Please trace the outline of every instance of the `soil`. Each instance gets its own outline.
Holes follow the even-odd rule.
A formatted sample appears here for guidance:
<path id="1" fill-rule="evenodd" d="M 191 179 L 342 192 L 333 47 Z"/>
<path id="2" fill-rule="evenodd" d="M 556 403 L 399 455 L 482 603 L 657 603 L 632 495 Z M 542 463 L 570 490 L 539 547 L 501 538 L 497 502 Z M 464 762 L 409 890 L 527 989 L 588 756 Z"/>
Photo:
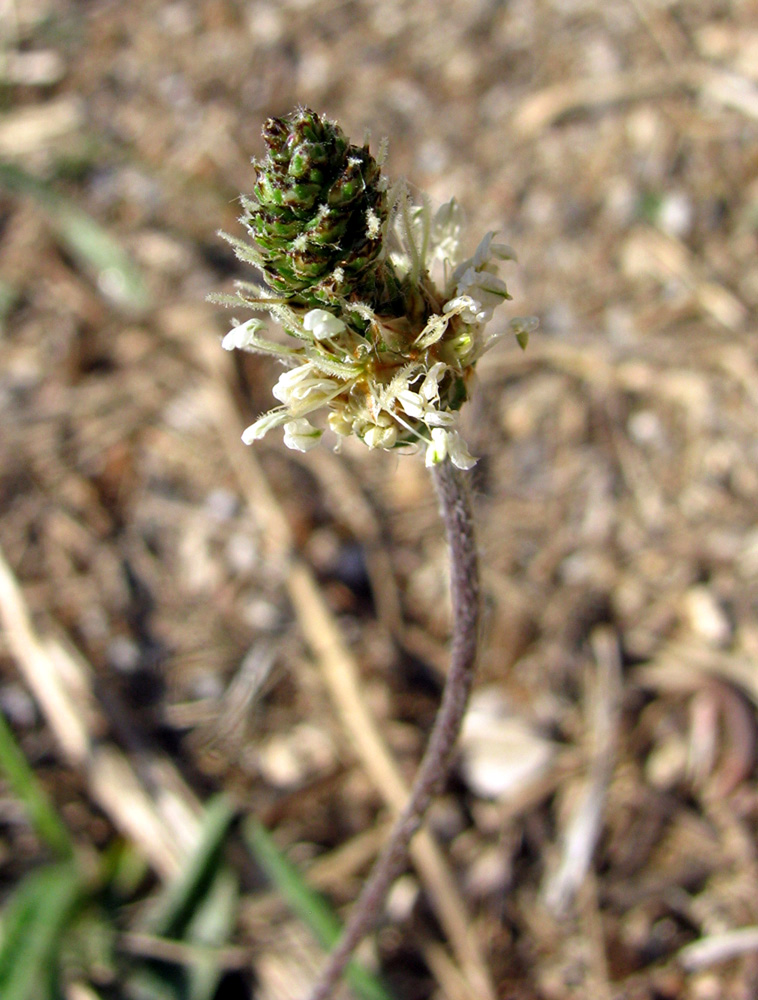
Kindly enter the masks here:
<path id="1" fill-rule="evenodd" d="M 280 518 L 348 647 L 364 699 L 403 774 L 410 779 L 435 712 L 446 666 L 448 615 L 444 540 L 424 462 L 366 450 L 288 452 L 275 431 L 248 453 L 238 436 L 270 404 L 276 365 L 220 350 L 231 315 L 204 298 L 251 276 L 216 232 L 240 234 L 238 195 L 253 188 L 262 121 L 302 103 L 339 121 L 354 141 L 390 139 L 385 169 L 440 202 L 455 195 L 467 212 L 469 250 L 492 228 L 519 254 L 506 275 L 513 299 L 495 320 L 506 336 L 478 365 L 478 383 L 463 416 L 464 436 L 479 459 L 473 477 L 487 610 L 476 694 L 455 771 L 429 819 L 498 999 L 745 1000 L 758 995 L 758 951 L 699 953 L 692 943 L 758 924 L 756 739 L 758 613 L 758 5 L 750 0 L 444 0 L 87 2 L 37 0 L 0 7 L 0 163 L 45 184 L 61 202 L 0 173 L 0 544 L 36 623 L 74 645 L 89 667 L 104 738 L 135 762 L 144 746 L 168 758 L 198 800 L 222 790 L 266 825 L 303 871 L 323 860 L 320 888 L 347 914 L 384 830 L 388 804 L 336 708 L 290 588 L 291 557 L 275 540 Z M 105 848 L 120 826 L 62 743 L 9 642 L 0 639 L 0 705 L 78 841 Z M 372 950 L 399 1000 L 471 996 L 426 880 L 414 864 L 393 896 Z M 312 949 L 302 925 L 239 864 L 244 892 L 233 942 L 245 949 L 259 1000 L 290 1000 Z M 0 882 L 6 890 L 44 855 L 7 788 L 0 797 Z M 65 212 L 85 212 L 130 260 L 75 240 L 84 223 Z M 537 315 L 541 324 L 523 353 L 505 328 L 514 315 Z"/>

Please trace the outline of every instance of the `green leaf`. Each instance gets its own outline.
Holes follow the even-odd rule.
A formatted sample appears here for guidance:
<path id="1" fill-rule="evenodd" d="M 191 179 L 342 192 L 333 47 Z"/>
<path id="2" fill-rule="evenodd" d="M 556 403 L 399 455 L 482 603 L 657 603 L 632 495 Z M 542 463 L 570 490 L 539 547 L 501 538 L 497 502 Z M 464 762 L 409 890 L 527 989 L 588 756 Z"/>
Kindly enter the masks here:
<path id="1" fill-rule="evenodd" d="M 188 970 L 188 1000 L 213 1000 L 223 972 L 214 951 L 228 942 L 235 925 L 239 892 L 237 876 L 228 867 L 219 869 L 206 896 L 198 907 L 187 928 L 186 938 L 198 945 L 196 959 Z"/>
<path id="2" fill-rule="evenodd" d="M 163 890 L 145 921 L 144 929 L 158 936 L 182 938 L 186 927 L 194 915 L 201 898 L 208 890 L 218 870 L 221 852 L 229 827 L 235 816 L 235 811 L 229 800 L 219 795 L 209 803 L 205 812 L 199 843 L 178 877 Z"/>
<path id="3" fill-rule="evenodd" d="M 72 861 L 46 867 L 27 876 L 4 911 L 0 936 L 0 997 L 4 1000 L 47 1000 L 51 995 L 58 954 L 73 911 L 85 891 L 81 875 Z"/>
<path id="4" fill-rule="evenodd" d="M 218 958 L 218 949 L 227 943 L 236 922 L 238 891 L 238 877 L 224 862 L 222 853 L 229 828 L 235 817 L 235 811 L 228 799 L 219 795 L 209 803 L 205 811 L 199 843 L 178 877 L 164 888 L 139 924 L 141 929 L 158 938 L 163 938 L 184 944 L 183 956 L 175 960 L 143 962 L 128 978 L 127 996 L 136 1000 L 213 1000 L 223 971 Z"/>
<path id="5" fill-rule="evenodd" d="M 60 857 L 70 857 L 73 852 L 73 845 L 68 830 L 62 822 L 19 746 L 4 716 L 0 711 L 0 768 L 5 774 L 15 794 L 23 803 L 29 815 L 30 820 L 39 837 Z"/>
<path id="6" fill-rule="evenodd" d="M 130 1000 L 186 1000 L 183 995 L 184 987 L 182 980 L 178 977 L 174 968 L 170 966 L 142 964 L 133 972 L 129 974 L 124 984 L 124 995 Z"/>
<path id="7" fill-rule="evenodd" d="M 0 279 L 0 333 L 2 333 L 4 322 L 18 301 L 20 296 L 19 292 L 14 285 L 4 280 Z"/>
<path id="8" fill-rule="evenodd" d="M 0 161 L 0 186 L 33 197 L 45 212 L 60 241 L 85 270 L 92 274 L 100 292 L 118 306 L 137 313 L 143 312 L 149 305 L 149 296 L 140 269 L 112 236 L 92 217 L 50 186 L 14 165 Z"/>
<path id="9" fill-rule="evenodd" d="M 284 898 L 291 910 L 306 924 L 325 950 L 332 949 L 341 935 L 341 924 L 327 901 L 317 892 L 308 886 L 299 872 L 279 850 L 268 831 L 250 816 L 243 825 L 243 834 L 247 844 L 257 862 Z M 393 1000 L 391 995 L 376 976 L 355 962 L 350 962 L 345 976 L 353 990 L 364 1000 Z"/>

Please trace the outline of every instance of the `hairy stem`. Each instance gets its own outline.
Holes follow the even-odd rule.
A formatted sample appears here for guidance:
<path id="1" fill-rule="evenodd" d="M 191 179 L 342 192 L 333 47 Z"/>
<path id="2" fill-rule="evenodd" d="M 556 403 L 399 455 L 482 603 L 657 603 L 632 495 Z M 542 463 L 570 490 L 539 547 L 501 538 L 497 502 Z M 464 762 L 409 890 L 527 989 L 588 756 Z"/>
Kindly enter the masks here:
<path id="1" fill-rule="evenodd" d="M 452 640 L 450 666 L 439 710 L 407 803 L 397 819 L 386 844 L 375 864 L 352 911 L 342 936 L 307 1000 L 328 1000 L 339 981 L 355 948 L 373 928 L 382 910 L 388 891 L 405 866 L 410 842 L 421 825 L 428 806 L 446 778 L 472 686 L 477 648 L 479 613 L 479 576 L 473 521 L 465 476 L 446 461 L 432 469 L 450 553 L 450 576 L 452 611 Z"/>

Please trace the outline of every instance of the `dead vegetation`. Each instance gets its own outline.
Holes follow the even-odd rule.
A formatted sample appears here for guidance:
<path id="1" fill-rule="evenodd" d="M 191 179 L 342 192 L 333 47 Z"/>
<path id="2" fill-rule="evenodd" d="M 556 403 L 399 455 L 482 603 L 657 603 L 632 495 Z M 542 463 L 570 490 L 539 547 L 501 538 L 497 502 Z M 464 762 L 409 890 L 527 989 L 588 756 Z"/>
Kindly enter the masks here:
<path id="1" fill-rule="evenodd" d="M 228 319 L 203 301 L 239 273 L 216 229 L 234 230 L 237 192 L 251 189 L 261 121 L 302 101 L 340 120 L 348 133 L 390 137 L 389 167 L 440 200 L 456 194 L 469 213 L 472 237 L 498 227 L 520 255 L 511 280 L 517 314 L 539 314 L 541 327 L 525 354 L 503 345 L 480 363 L 480 385 L 464 419 L 477 466 L 478 512 L 488 618 L 475 705 L 462 743 L 457 777 L 436 806 L 373 947 L 396 998 L 746 1000 L 758 991 L 756 708 L 758 704 L 758 355 L 758 8 L 749 1 L 690 3 L 665 0 L 463 2 L 198 2 L 76 3 L 1 4 L 3 111 L 0 121 L 0 542 L 8 564 L 0 576 L 2 710 L 77 843 L 101 850 L 121 834 L 137 845 L 159 879 L 174 878 L 197 837 L 201 803 L 221 789 L 274 833 L 280 847 L 338 907 L 350 904 L 407 785 L 433 716 L 446 661 L 445 549 L 424 466 L 355 448 L 297 456 L 269 440 L 252 453 L 238 439 L 250 416 L 267 407 L 275 369 L 255 360 L 235 368 L 218 345 Z M 319 958 L 307 933 L 231 844 L 228 855 L 242 889 L 226 959 L 261 1000 L 293 1000 Z M 46 855 L 8 788 L 0 797 L 0 886 L 3 896 Z M 125 950 L 153 948 L 124 921 Z M 98 243 L 83 218 L 95 221 L 114 243 Z"/>

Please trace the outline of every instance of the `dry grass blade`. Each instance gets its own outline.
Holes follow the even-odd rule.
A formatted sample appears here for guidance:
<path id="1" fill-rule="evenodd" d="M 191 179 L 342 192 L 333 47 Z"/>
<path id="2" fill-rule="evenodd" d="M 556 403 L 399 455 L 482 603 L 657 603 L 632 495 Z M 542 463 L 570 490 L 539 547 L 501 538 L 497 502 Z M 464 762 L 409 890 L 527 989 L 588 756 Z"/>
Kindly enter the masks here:
<path id="1" fill-rule="evenodd" d="M 693 62 L 675 66 L 616 73 L 603 78 L 589 77 L 576 79 L 553 85 L 528 95 L 519 108 L 514 118 L 514 128 L 524 137 L 533 137 L 570 114 L 633 101 L 644 101 L 677 91 L 701 93 L 717 104 L 738 111 L 751 118 L 758 118 L 758 92 L 752 82 L 737 74 L 712 69 L 704 64 Z"/>
<path id="2" fill-rule="evenodd" d="M 689 971 L 695 971 L 717 963 L 732 960 L 748 953 L 758 951 L 758 927 L 747 927 L 702 938 L 684 947 L 679 953 L 678 958 L 682 965 Z"/>
<path id="3" fill-rule="evenodd" d="M 4 557 L 0 551 L 0 613 L 9 649 L 70 764 L 85 770 L 92 796 L 120 830 L 136 844 L 163 878 L 172 878 L 179 872 L 199 833 L 200 804 L 169 762 L 154 755 L 146 760 L 152 778 L 164 774 L 167 782 L 149 782 L 160 794 L 152 793 L 124 755 L 114 745 L 95 739 L 104 731 L 104 720 L 100 714 L 91 687 L 91 669 L 81 656 L 61 639 L 43 637 L 34 626 L 22 592 Z"/>
<path id="4" fill-rule="evenodd" d="M 560 865 L 546 886 L 545 899 L 548 905 L 558 916 L 565 915 L 589 870 L 593 853 L 602 827 L 603 815 L 615 754 L 621 683 L 621 666 L 617 640 L 609 631 L 597 629 L 592 640 L 597 666 L 594 682 L 594 714 L 590 721 L 592 741 L 592 758 L 585 786 L 577 801 L 563 835 L 563 852 Z"/>
<path id="5" fill-rule="evenodd" d="M 0 156 L 18 158 L 30 155 L 81 128 L 84 122 L 83 110 L 80 100 L 70 97 L 63 97 L 43 105 L 19 109 L 4 116 L 0 129 Z"/>
<path id="6" fill-rule="evenodd" d="M 701 682 L 703 677 L 714 676 L 739 688 L 754 704 L 758 706 L 758 675 L 754 658 L 748 655 L 741 655 L 712 649 L 689 639 L 676 639 L 666 644 L 650 664 L 638 668 L 636 676 L 640 684 L 664 690 L 690 691 Z"/>

